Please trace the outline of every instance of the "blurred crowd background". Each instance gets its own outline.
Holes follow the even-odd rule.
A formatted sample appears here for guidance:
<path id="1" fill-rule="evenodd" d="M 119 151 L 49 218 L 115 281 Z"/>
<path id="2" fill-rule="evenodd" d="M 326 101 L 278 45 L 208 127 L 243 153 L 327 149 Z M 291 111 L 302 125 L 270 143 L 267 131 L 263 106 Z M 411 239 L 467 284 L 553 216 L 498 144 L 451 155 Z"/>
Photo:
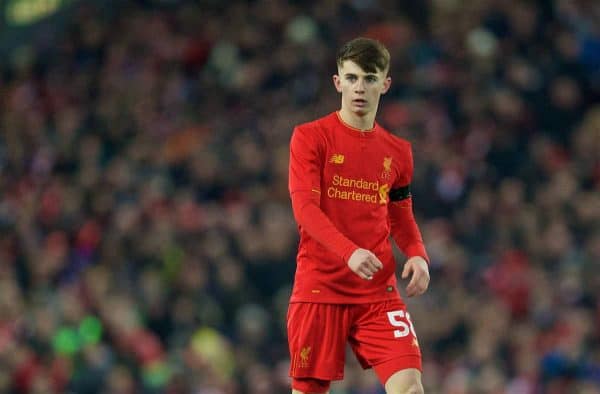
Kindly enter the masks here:
<path id="1" fill-rule="evenodd" d="M 381 101 L 378 123 L 413 143 L 416 167 L 413 188 L 415 210 L 431 259 L 430 291 L 408 303 L 424 354 L 424 384 L 427 393 L 476 394 L 600 393 L 600 3 L 592 0 L 507 1 L 503 0 L 151 1 L 75 2 L 64 25 L 35 35 L 0 58 L 0 393 L 127 394 L 132 393 L 261 394 L 289 392 L 285 320 L 298 238 L 287 191 L 288 145 L 293 126 L 339 109 L 340 100 L 331 83 L 337 47 L 359 35 L 381 39 L 391 50 L 393 88 Z M 372 394 L 384 392 L 372 373 L 362 371 L 349 353 L 345 380 L 334 385 L 331 394 Z"/>

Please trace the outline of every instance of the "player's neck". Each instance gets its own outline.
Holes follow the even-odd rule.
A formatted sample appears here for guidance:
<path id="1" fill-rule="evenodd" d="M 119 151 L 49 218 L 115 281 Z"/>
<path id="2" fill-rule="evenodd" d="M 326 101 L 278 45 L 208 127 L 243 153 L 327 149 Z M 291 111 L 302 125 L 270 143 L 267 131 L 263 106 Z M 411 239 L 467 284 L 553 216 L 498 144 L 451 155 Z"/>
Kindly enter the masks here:
<path id="1" fill-rule="evenodd" d="M 339 115 L 342 121 L 353 128 L 366 132 L 372 131 L 374 125 L 375 117 L 375 113 L 370 113 L 366 115 L 362 116 L 356 114 L 342 107 L 339 112 Z"/>

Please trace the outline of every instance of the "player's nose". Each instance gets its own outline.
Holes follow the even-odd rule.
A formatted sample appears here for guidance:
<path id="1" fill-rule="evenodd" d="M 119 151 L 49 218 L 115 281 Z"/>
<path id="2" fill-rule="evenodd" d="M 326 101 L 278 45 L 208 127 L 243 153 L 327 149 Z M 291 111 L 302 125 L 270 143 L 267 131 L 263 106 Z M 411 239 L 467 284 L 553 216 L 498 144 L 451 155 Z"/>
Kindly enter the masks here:
<path id="1" fill-rule="evenodd" d="M 359 78 L 356 83 L 354 88 L 356 93 L 364 93 L 365 89 L 364 80 L 360 78 Z"/>

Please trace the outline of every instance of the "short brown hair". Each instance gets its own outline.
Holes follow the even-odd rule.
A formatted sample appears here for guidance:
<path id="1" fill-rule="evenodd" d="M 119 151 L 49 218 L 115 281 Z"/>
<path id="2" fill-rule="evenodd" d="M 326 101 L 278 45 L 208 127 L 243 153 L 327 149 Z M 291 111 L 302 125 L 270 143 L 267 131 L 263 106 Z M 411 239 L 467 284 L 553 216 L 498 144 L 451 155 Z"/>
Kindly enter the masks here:
<path id="1" fill-rule="evenodd" d="M 387 73 L 390 65 L 390 55 L 388 50 L 381 42 L 369 38 L 359 37 L 346 43 L 337 51 L 336 62 L 340 68 L 345 60 L 351 60 L 361 67 L 365 72 L 374 73 L 381 71 Z"/>

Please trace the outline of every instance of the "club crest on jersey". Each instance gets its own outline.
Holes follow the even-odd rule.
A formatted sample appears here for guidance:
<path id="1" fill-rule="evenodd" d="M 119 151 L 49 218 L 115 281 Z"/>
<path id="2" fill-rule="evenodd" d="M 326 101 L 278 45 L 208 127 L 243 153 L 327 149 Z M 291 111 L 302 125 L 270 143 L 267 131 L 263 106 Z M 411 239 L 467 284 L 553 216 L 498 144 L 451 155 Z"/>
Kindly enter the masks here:
<path id="1" fill-rule="evenodd" d="M 343 164 L 345 158 L 343 154 L 339 154 L 335 153 L 337 154 L 333 154 L 330 159 L 329 162 L 335 164 Z"/>
<path id="2" fill-rule="evenodd" d="M 391 175 L 392 157 L 384 157 L 383 162 L 383 170 L 381 174 L 381 178 L 385 180 L 389 180 L 391 177 Z"/>

